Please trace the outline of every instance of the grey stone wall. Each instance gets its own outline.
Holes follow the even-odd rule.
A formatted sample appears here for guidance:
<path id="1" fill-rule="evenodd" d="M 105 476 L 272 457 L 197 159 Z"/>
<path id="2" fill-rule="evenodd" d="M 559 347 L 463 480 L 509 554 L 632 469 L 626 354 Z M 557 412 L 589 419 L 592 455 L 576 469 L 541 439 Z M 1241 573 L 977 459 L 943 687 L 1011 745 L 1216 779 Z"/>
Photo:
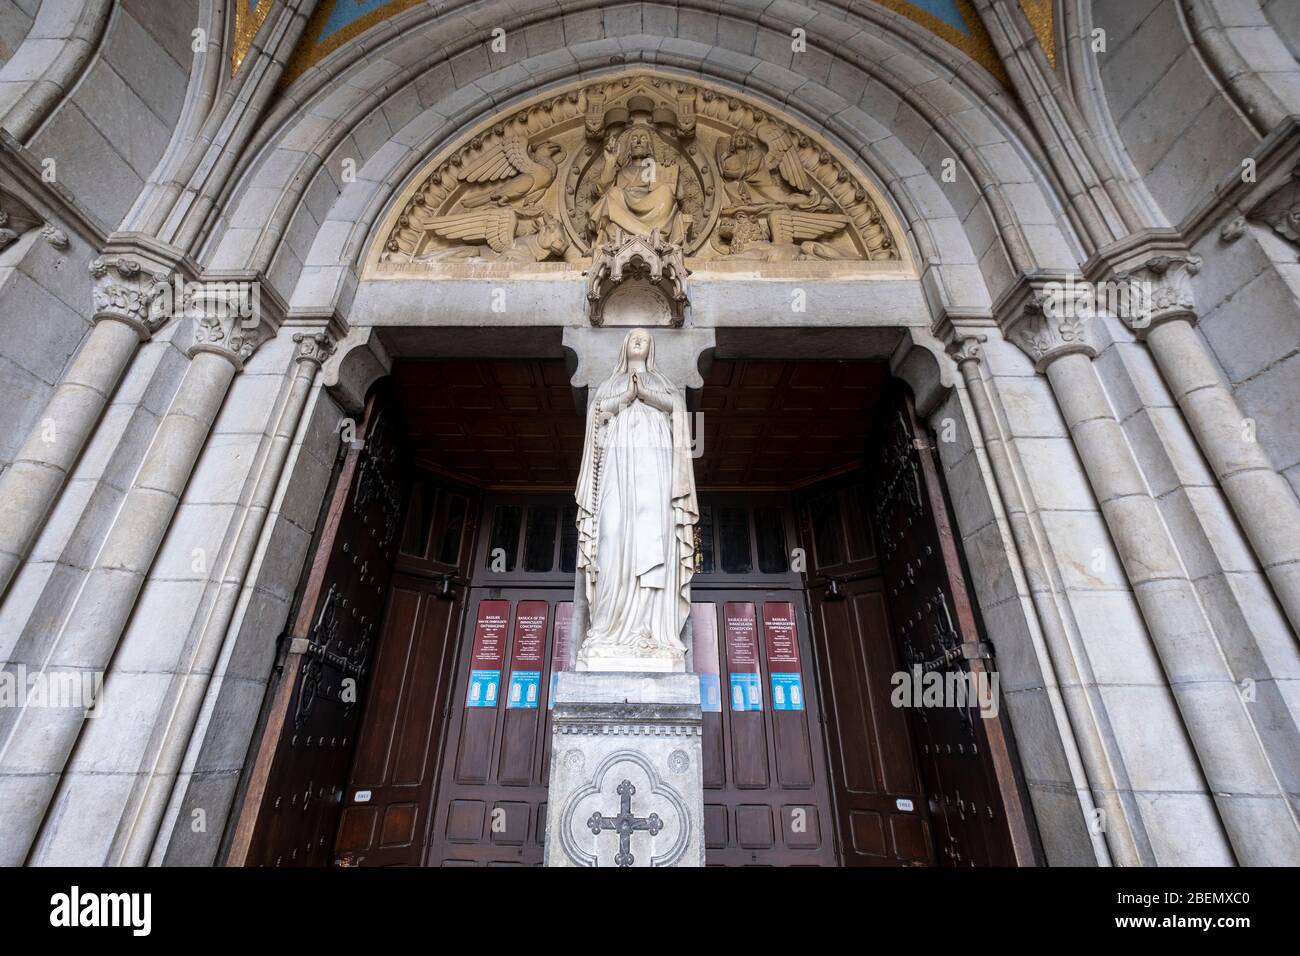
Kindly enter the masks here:
<path id="1" fill-rule="evenodd" d="M 92 214 L 112 228 L 122 221 L 140 193 L 167 146 L 185 103 L 192 57 L 190 32 L 197 24 L 198 0 L 171 0 L 163 4 L 141 0 L 132 0 L 114 6 L 102 43 L 83 76 L 27 146 L 37 161 L 51 157 L 57 164 L 57 180 Z"/>
<path id="2" fill-rule="evenodd" d="M 1200 327 L 1245 414 L 1254 420 L 1256 436 L 1294 488 L 1300 493 L 1300 269 L 1295 248 L 1265 227 L 1250 225 L 1246 236 L 1227 247 L 1216 233 L 1210 233 L 1196 246 L 1205 261 L 1196 283 L 1198 302 L 1203 303 Z"/>
<path id="3" fill-rule="evenodd" d="M 30 30 L 41 0 L 4 0 L 0 5 L 0 66 L 4 65 L 14 54 Z"/>
<path id="4" fill-rule="evenodd" d="M 68 364 L 89 331 L 90 277 L 85 266 L 97 251 L 82 235 L 70 234 L 68 248 L 58 249 L 33 230 L 0 253 L 0 312 L 4 317 L 4 334 L 0 336 L 0 468 L 11 461 L 32 425 L 36 422 Z"/>
<path id="5" fill-rule="evenodd" d="M 1249 155 L 1259 139 L 1205 69 L 1204 62 L 1185 30 L 1179 3 L 1162 0 L 1098 0 L 1092 5 L 1095 26 L 1106 31 L 1107 50 L 1096 55 L 1109 107 L 1123 143 L 1144 184 L 1170 222 L 1179 223 L 1224 179 L 1234 173 L 1242 157 Z"/>

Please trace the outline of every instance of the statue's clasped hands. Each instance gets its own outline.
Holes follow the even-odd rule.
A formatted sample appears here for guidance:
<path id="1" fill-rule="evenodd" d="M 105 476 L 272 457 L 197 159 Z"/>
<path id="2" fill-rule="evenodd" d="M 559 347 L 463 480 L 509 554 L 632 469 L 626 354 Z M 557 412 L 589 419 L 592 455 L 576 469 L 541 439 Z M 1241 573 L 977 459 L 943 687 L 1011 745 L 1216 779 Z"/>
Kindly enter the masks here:
<path id="1" fill-rule="evenodd" d="M 621 411 L 628 407 L 639 398 L 645 399 L 645 392 L 638 374 L 634 372 L 629 375 L 628 385 L 623 394 L 614 399 L 608 400 L 604 403 L 601 412 L 600 425 L 604 425 Z"/>
<path id="2" fill-rule="evenodd" d="M 624 393 L 619 397 L 615 413 L 628 407 L 639 399 L 644 399 L 645 393 L 638 373 L 632 372 L 629 376 L 628 386 Z"/>

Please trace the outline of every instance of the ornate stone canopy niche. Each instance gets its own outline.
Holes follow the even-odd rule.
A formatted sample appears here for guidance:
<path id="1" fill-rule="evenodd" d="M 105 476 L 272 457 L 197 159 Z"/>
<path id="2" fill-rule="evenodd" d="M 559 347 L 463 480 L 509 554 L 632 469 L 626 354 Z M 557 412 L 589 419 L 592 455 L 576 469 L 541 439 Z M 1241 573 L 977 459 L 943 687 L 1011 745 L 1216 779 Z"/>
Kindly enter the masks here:
<path id="1" fill-rule="evenodd" d="M 529 273 L 577 273 L 589 268 L 593 253 L 638 236 L 679 249 L 690 272 L 826 277 L 912 271 L 900 229 L 876 191 L 831 149 L 786 120 L 731 93 L 654 73 L 641 72 L 585 84 L 541 98 L 496 120 L 433 159 L 393 207 L 367 259 L 367 278 L 402 275 L 463 277 Z"/>

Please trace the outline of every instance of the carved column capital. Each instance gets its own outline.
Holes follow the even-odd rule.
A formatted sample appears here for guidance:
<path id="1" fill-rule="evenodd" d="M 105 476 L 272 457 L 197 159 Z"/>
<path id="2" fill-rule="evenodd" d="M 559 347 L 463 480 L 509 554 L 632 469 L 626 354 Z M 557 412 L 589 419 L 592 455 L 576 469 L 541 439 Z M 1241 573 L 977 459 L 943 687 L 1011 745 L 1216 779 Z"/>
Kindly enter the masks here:
<path id="1" fill-rule="evenodd" d="M 947 346 L 947 351 L 959 367 L 969 362 L 977 364 L 981 361 L 983 343 L 987 342 L 987 336 L 983 334 L 965 334 L 959 333 L 957 338 Z"/>
<path id="2" fill-rule="evenodd" d="M 239 370 L 250 359 L 258 348 L 275 334 L 275 325 L 264 315 L 260 306 L 260 284 L 255 280 L 205 280 L 188 286 L 184 293 L 184 312 L 193 322 L 193 343 L 189 350 L 191 356 L 202 352 L 215 353 L 227 359 Z"/>
<path id="3" fill-rule="evenodd" d="M 93 280 L 94 321 L 109 319 L 119 321 L 132 327 L 143 340 L 147 340 L 163 326 L 171 315 L 168 278 L 166 274 L 152 270 L 135 258 L 128 256 L 100 256 L 91 261 L 88 267 Z"/>
<path id="4" fill-rule="evenodd" d="M 1092 313 L 1082 294 L 1076 295 L 1069 292 L 1070 285 L 1035 292 L 1025 303 L 1021 316 L 1009 324 L 1008 337 L 1032 359 L 1037 371 L 1044 372 L 1051 363 L 1061 356 L 1080 353 L 1094 359 L 1098 352 L 1091 327 Z"/>
<path id="5" fill-rule="evenodd" d="M 1115 309 L 1120 319 L 1140 338 L 1145 338 L 1151 328 L 1169 320 L 1181 319 L 1194 323 L 1197 318 L 1191 278 L 1199 272 L 1202 261 L 1201 257 L 1189 254 L 1161 254 L 1148 259 L 1129 272 L 1116 273 L 1116 281 L 1129 284 L 1127 295 L 1120 298 L 1128 306 Z"/>
<path id="6" fill-rule="evenodd" d="M 295 333 L 292 338 L 297 345 L 296 357 L 298 362 L 311 363 L 320 366 L 336 351 L 336 345 L 334 339 L 328 332 L 322 330 L 318 331 Z"/>

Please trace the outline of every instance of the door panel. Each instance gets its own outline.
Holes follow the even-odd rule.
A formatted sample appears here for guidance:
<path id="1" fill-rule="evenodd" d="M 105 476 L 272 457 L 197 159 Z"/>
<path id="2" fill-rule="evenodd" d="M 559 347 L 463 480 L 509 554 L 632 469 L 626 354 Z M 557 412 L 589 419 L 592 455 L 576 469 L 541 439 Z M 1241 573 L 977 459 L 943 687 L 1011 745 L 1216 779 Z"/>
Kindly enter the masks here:
<path id="1" fill-rule="evenodd" d="M 463 607 L 454 590 L 444 596 L 436 581 L 400 574 L 394 581 L 369 700 L 344 801 L 335 848 L 335 865 L 419 865 L 427 838 L 434 780 L 443 734 Z"/>
<path id="2" fill-rule="evenodd" d="M 419 469 L 411 477 L 404 527 L 398 538 L 395 574 L 371 678 L 369 694 L 343 802 L 333 860 L 339 866 L 419 866 L 427 843 L 437 766 L 440 760 L 466 590 L 464 584 L 476 526 L 476 492 Z"/>
<path id="3" fill-rule="evenodd" d="M 693 667 L 702 675 L 706 861 L 708 865 L 835 865 L 828 782 L 803 593 L 789 590 L 696 589 L 692 595 Z M 715 653 L 720 693 L 710 695 Z"/>
<path id="4" fill-rule="evenodd" d="M 552 660 L 567 660 L 565 649 L 572 610 L 571 592 L 562 589 L 473 588 L 457 654 L 446 749 L 456 757 L 441 772 L 426 863 L 433 866 L 536 865 L 542 863 L 548 762 Z"/>
<path id="5" fill-rule="evenodd" d="M 329 862 L 383 609 L 391 577 L 405 499 L 406 468 L 400 442 L 401 429 L 383 384 L 370 397 L 359 432 L 365 440 L 347 451 L 317 543 L 305 589 L 294 617 L 281 674 L 264 711 L 264 729 L 250 769 L 242 809 L 231 837 L 227 860 L 231 865 L 322 866 Z"/>
<path id="6" fill-rule="evenodd" d="M 818 637 L 819 667 L 835 788 L 836 812 L 840 830 L 842 859 L 845 865 L 922 865 L 934 862 L 928 817 L 905 712 L 890 705 L 891 676 L 899 669 L 890 636 L 879 578 L 846 582 L 837 598 L 827 598 L 827 587 L 810 591 Z"/>
<path id="7" fill-rule="evenodd" d="M 990 648 L 982 642 L 966 585 L 933 452 L 933 446 L 917 422 L 910 397 L 900 390 L 881 436 L 875 495 L 876 524 L 881 540 L 881 561 L 890 604 L 893 635 L 903 666 L 910 671 L 918 667 L 924 675 L 965 680 L 972 674 L 986 678 L 995 671 Z M 941 864 L 957 866 L 1008 865 L 1034 862 L 1033 842 L 1021 800 L 1005 715 L 985 719 L 974 699 L 966 706 L 909 706 L 920 749 L 920 765 Z"/>

